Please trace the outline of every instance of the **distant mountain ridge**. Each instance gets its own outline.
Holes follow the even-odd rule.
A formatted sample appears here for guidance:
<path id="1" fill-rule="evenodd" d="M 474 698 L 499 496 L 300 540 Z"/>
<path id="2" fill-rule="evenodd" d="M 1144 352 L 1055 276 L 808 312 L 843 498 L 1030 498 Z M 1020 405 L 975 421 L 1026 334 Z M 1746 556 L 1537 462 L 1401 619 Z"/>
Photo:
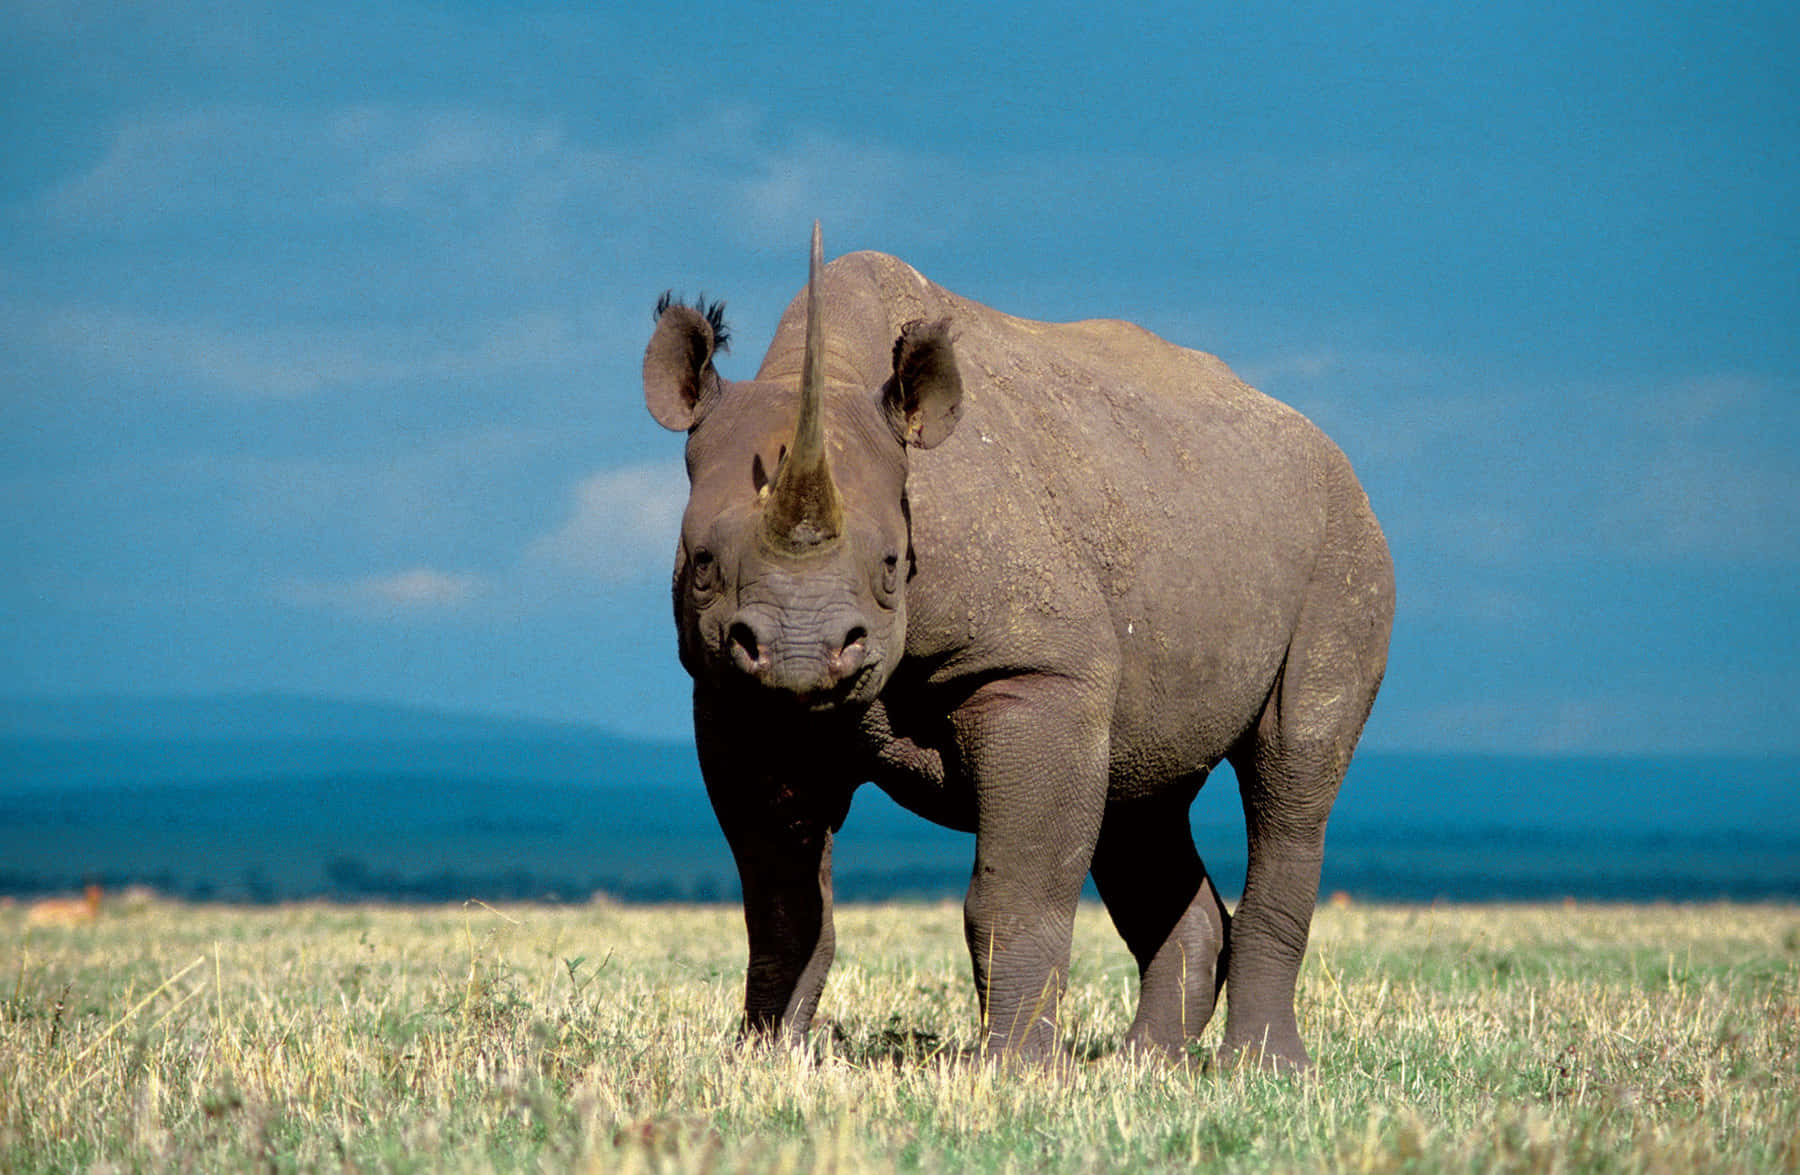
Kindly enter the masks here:
<path id="1" fill-rule="evenodd" d="M 0 699 L 0 895 L 69 890 L 96 878 L 110 889 L 141 882 L 173 895 L 239 900 L 582 896 L 598 890 L 637 900 L 733 898 L 737 876 L 709 806 L 691 741 L 639 739 L 587 726 L 293 695 Z M 1590 897 L 1633 900 L 1800 897 L 1800 757 L 1662 756 L 1620 757 L 1500 756 L 1370 752 L 1357 756 L 1333 814 L 1324 888 L 1407 900 Z M 973 841 L 903 812 L 873 787 L 862 789 L 834 849 L 839 897 L 955 897 L 967 886 Z M 1192 809 L 1197 843 L 1222 893 L 1241 888 L 1245 841 L 1235 779 L 1223 766 Z"/>
<path id="2" fill-rule="evenodd" d="M 55 699 L 0 699 L 0 796 L 68 789 L 158 786 L 256 788 L 287 782 L 354 777 L 370 780 L 429 779 L 508 785 L 527 783 L 588 788 L 623 782 L 634 787 L 699 789 L 697 761 L 691 742 L 637 738 L 577 724 L 464 714 L 403 705 L 271 693 L 212 697 L 86 697 Z"/>
<path id="3" fill-rule="evenodd" d="M 405 704 L 269 692 L 239 695 L 0 697 L 0 794 L 62 786 L 250 783 L 370 772 L 450 779 L 700 789 L 692 740 L 641 738 L 592 726 L 529 718 L 469 714 Z M 1800 836 L 1800 756 L 1588 756 L 1366 751 L 1356 757 L 1333 814 L 1332 828 L 1438 828 L 1447 827 L 1725 831 Z M 1194 818 L 1240 820 L 1231 772 L 1223 764 L 1195 807 Z"/>
<path id="4" fill-rule="evenodd" d="M 143 739 L 177 741 L 296 739 L 379 741 L 553 740 L 610 741 L 638 744 L 655 741 L 610 732 L 600 727 L 536 719 L 469 714 L 405 704 L 266 692 L 236 695 L 84 695 L 65 697 L 0 697 L 0 737 L 20 739 Z"/>

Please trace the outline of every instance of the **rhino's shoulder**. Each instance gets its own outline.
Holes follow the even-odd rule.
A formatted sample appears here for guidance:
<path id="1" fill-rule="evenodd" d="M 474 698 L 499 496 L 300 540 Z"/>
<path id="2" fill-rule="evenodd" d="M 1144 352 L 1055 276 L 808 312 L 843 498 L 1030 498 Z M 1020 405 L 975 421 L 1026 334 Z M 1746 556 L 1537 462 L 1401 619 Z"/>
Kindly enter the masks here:
<path id="1" fill-rule="evenodd" d="M 1146 377 L 1161 373 L 1232 389 L 1248 388 L 1216 355 L 1175 344 L 1135 323 L 1114 319 L 1092 319 L 1060 324 L 1038 324 L 1043 332 L 1068 352 L 1084 356 L 1100 369 L 1142 372 Z"/>
<path id="2" fill-rule="evenodd" d="M 834 276 L 865 276 L 878 280 L 884 275 L 903 273 L 916 281 L 925 281 L 914 268 L 902 260 L 889 254 L 871 250 L 862 250 L 844 254 L 827 263 L 824 271 L 827 278 Z"/>
<path id="3" fill-rule="evenodd" d="M 1034 322 L 993 312 L 982 340 L 990 354 L 1015 365 L 1050 370 L 1078 399 L 1094 395 L 1130 412 L 1132 404 L 1146 412 L 1200 410 L 1260 420 L 1272 428 L 1305 430 L 1308 426 L 1298 412 L 1248 385 L 1219 356 L 1173 343 L 1134 323 L 1115 319 L 1094 319 L 1063 323 Z"/>
<path id="4" fill-rule="evenodd" d="M 873 295 L 886 305 L 917 303 L 922 310 L 939 289 L 909 264 L 894 256 L 876 251 L 857 251 L 840 256 L 826 265 L 823 276 L 828 292 Z"/>

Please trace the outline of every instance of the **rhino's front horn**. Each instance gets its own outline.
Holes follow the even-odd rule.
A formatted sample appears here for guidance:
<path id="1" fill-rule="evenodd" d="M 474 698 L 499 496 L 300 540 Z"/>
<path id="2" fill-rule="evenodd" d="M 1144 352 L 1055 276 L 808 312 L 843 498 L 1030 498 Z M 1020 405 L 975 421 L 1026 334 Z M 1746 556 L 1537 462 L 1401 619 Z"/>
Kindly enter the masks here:
<path id="1" fill-rule="evenodd" d="M 836 539 L 844 530 L 842 506 L 828 466 L 823 425 L 823 327 L 820 309 L 821 270 L 823 265 L 822 236 L 818 221 L 813 228 L 807 300 L 807 317 L 799 412 L 793 442 L 779 468 L 765 508 L 764 527 L 768 541 L 779 549 L 797 554 L 806 554 Z"/>

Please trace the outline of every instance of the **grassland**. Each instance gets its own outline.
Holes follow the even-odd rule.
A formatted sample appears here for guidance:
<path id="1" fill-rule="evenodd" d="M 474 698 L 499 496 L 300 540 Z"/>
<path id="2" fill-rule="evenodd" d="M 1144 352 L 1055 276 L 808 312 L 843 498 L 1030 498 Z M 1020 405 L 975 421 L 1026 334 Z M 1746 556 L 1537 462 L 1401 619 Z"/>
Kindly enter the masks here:
<path id="1" fill-rule="evenodd" d="M 96 922 L 68 928 L 27 927 L 22 911 L 0 909 L 0 1170 L 599 1170 L 603 1171 L 1212 1170 L 1800 1170 L 1800 907 L 1334 907 L 1319 910 L 1301 989 L 1301 1025 L 1319 1064 L 1309 1079 L 1140 1064 L 1113 1055 L 1134 1007 L 1135 971 L 1100 910 L 1083 909 L 1064 1021 L 1067 1061 L 1050 1073 L 1011 1074 L 966 1059 L 977 1016 L 954 906 L 886 906 L 839 910 L 839 956 L 809 1049 L 744 1050 L 734 1040 L 744 960 L 740 916 L 734 907 L 395 908 L 307 906 L 252 909 L 111 903 Z"/>

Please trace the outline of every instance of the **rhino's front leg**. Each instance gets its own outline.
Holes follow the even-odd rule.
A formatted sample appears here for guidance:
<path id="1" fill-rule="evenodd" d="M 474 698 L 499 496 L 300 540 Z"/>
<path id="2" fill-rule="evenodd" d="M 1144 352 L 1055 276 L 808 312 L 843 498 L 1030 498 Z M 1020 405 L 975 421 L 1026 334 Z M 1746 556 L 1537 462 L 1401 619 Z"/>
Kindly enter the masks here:
<path id="1" fill-rule="evenodd" d="M 795 1040 L 805 1037 L 814 1015 L 835 950 L 830 869 L 831 830 L 821 826 L 790 838 L 784 846 L 787 856 L 738 854 L 749 948 L 745 996 L 745 1030 L 753 1035 L 779 1035 Z M 744 840 L 742 828 L 734 843 Z M 748 836 L 761 838 L 753 829 Z"/>
<path id="2" fill-rule="evenodd" d="M 767 728 L 760 733 L 761 743 L 739 741 L 715 723 L 701 723 L 696 730 L 702 770 L 713 807 L 736 861 L 742 886 L 748 945 L 744 1030 L 751 1035 L 803 1039 L 814 1015 L 835 947 L 832 913 L 831 851 L 834 829 L 842 825 L 850 790 L 809 773 L 810 757 L 771 765 Z"/>
<path id="3" fill-rule="evenodd" d="M 1042 1058 L 1055 1048 L 1058 1006 L 1066 984 L 1074 914 L 1093 853 L 1106 797 L 1110 691 L 1065 677 L 1039 674 L 988 683 L 956 712 L 954 719 L 959 755 L 975 786 L 978 806 L 976 860 L 965 906 L 965 929 L 983 1014 L 985 1048 L 991 1055 Z"/>

